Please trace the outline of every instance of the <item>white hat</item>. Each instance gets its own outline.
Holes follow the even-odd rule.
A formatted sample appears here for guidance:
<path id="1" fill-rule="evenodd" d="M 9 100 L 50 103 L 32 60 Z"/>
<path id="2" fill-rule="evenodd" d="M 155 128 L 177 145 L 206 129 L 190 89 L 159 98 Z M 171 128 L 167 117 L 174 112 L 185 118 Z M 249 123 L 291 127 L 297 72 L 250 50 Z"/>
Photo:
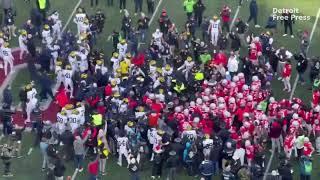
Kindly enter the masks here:
<path id="1" fill-rule="evenodd" d="M 235 98 L 234 97 L 230 97 L 229 99 L 229 103 L 235 103 Z"/>
<path id="2" fill-rule="evenodd" d="M 232 78 L 233 82 L 238 82 L 239 81 L 239 77 L 237 76 L 235 76 Z"/>
<path id="3" fill-rule="evenodd" d="M 193 120 L 194 123 L 199 123 L 200 119 L 199 117 L 195 117 Z"/>
<path id="4" fill-rule="evenodd" d="M 131 164 L 135 164 L 136 162 L 135 158 L 132 158 L 130 161 Z"/>
<path id="5" fill-rule="evenodd" d="M 314 109 L 315 112 L 320 112 L 320 106 L 318 104 Z"/>
<path id="6" fill-rule="evenodd" d="M 218 103 L 224 103 L 225 101 L 226 100 L 222 97 L 219 97 L 218 99 Z"/>
<path id="7" fill-rule="evenodd" d="M 195 102 L 193 101 L 190 102 L 190 107 L 195 107 Z"/>
<path id="8" fill-rule="evenodd" d="M 212 103 L 211 102 L 210 107 L 212 110 L 215 109 L 216 109 L 216 104 Z"/>
<path id="9" fill-rule="evenodd" d="M 184 112 L 184 115 L 188 116 L 189 114 L 189 110 L 188 109 L 184 109 L 183 114 Z"/>
<path id="10" fill-rule="evenodd" d="M 211 93 L 211 89 L 210 88 L 206 88 L 204 91 L 205 94 L 208 95 Z"/>
<path id="11" fill-rule="evenodd" d="M 181 113 L 181 109 L 182 110 L 180 106 L 176 106 L 178 107 L 175 107 L 175 112 L 179 113 L 180 111 Z"/>
<path id="12" fill-rule="evenodd" d="M 245 143 L 245 147 L 251 146 L 251 142 L 248 140 L 246 140 Z"/>
<path id="13" fill-rule="evenodd" d="M 208 102 L 210 100 L 208 96 L 203 96 L 202 98 L 204 102 Z"/>
<path id="14" fill-rule="evenodd" d="M 300 116 L 296 113 L 294 113 L 292 117 L 294 119 L 298 119 L 299 117 Z"/>
<path id="15" fill-rule="evenodd" d="M 299 108 L 299 105 L 297 104 L 295 104 L 291 107 L 296 110 Z"/>
<path id="16" fill-rule="evenodd" d="M 252 95 L 248 95 L 247 98 L 248 101 L 252 101 L 253 100 L 253 96 Z"/>
<path id="17" fill-rule="evenodd" d="M 239 72 L 237 76 L 240 78 L 244 78 L 244 73 L 241 72 L 240 74 Z"/>
<path id="18" fill-rule="evenodd" d="M 242 90 L 245 91 L 249 89 L 248 84 L 247 86 L 246 84 L 242 86 Z"/>
<path id="19" fill-rule="evenodd" d="M 228 81 L 225 79 L 222 80 L 222 85 L 227 85 Z"/>
<path id="20" fill-rule="evenodd" d="M 238 93 L 237 96 L 238 100 L 239 99 L 243 98 L 243 94 L 242 93 Z"/>
<path id="21" fill-rule="evenodd" d="M 236 88 L 236 83 L 235 82 L 231 82 L 230 85 L 230 86 L 234 88 L 235 86 Z"/>
<path id="22" fill-rule="evenodd" d="M 252 79 L 252 81 L 258 81 L 259 80 L 258 76 L 253 76 Z"/>
<path id="23" fill-rule="evenodd" d="M 224 103 L 220 103 L 218 106 L 219 109 L 224 109 L 225 108 L 225 104 Z"/>
<path id="24" fill-rule="evenodd" d="M 269 99 L 270 103 L 271 103 L 275 102 L 275 98 L 274 97 L 270 97 Z"/>
<path id="25" fill-rule="evenodd" d="M 196 103 L 197 105 L 201 105 L 202 103 L 202 99 L 198 98 L 197 97 Z"/>

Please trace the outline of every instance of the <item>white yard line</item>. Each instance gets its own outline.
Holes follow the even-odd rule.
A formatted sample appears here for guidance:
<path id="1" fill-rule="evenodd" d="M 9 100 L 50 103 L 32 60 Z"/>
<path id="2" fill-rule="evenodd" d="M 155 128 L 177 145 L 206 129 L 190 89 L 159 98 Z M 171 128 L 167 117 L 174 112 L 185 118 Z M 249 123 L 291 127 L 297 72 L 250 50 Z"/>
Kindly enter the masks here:
<path id="1" fill-rule="evenodd" d="M 263 180 L 266 180 L 267 178 L 268 173 L 270 169 L 271 165 L 274 155 L 274 152 L 276 151 L 272 151 L 272 153 L 268 162 L 264 175 Z"/>
<path id="2" fill-rule="evenodd" d="M 71 180 L 75 180 L 76 177 L 78 172 L 78 169 L 76 169 L 73 174 L 71 178 Z"/>
<path id="3" fill-rule="evenodd" d="M 158 4 L 150 20 L 148 25 L 150 26 L 152 24 L 155 17 L 159 9 L 159 8 L 161 5 L 163 1 L 164 0 L 160 0 L 158 3 Z"/>
<path id="4" fill-rule="evenodd" d="M 307 48 L 306 52 L 308 55 L 309 48 L 311 44 L 312 38 L 313 40 L 314 33 L 316 29 L 320 15 L 320 9 L 319 7 L 316 17 L 316 19 L 313 26 L 310 36 L 309 42 L 309 46 Z M 299 74 L 297 74 L 292 90 L 290 96 L 290 100 L 292 100 L 294 94 L 296 89 L 297 83 L 298 85 Z"/>
<path id="5" fill-rule="evenodd" d="M 230 29 L 231 31 L 233 27 L 236 19 L 238 16 L 241 6 L 238 6 L 235 14 L 232 21 L 230 27 Z"/>
<path id="6" fill-rule="evenodd" d="M 82 0 L 79 0 L 75 7 L 74 8 L 67 21 L 62 30 L 62 33 L 65 31 L 70 22 L 73 17 L 74 14 L 82 2 Z M 67 1 L 66 2 L 67 4 Z"/>

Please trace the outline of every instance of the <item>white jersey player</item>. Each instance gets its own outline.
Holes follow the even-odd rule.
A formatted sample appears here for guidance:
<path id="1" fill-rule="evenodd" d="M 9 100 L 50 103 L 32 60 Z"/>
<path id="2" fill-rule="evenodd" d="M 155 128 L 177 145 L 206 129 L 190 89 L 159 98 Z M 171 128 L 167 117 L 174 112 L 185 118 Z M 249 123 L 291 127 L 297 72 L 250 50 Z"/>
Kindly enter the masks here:
<path id="1" fill-rule="evenodd" d="M 157 141 L 156 139 L 157 135 L 157 130 L 154 128 L 150 128 L 149 130 L 148 128 L 147 135 L 149 143 L 153 146 L 151 147 L 154 147 Z M 154 155 L 154 153 L 152 153 L 152 157 L 151 157 L 150 161 L 153 161 Z"/>
<path id="2" fill-rule="evenodd" d="M 27 47 L 27 31 L 25 30 L 21 30 L 20 34 L 18 38 L 20 50 L 20 54 L 19 58 L 22 59 L 25 52 L 26 53 L 28 52 Z"/>
<path id="3" fill-rule="evenodd" d="M 63 111 L 57 113 L 57 121 L 56 123 L 58 131 L 58 134 L 62 134 L 65 130 L 66 129 L 66 125 L 68 122 L 68 118 L 66 113 L 67 112 L 63 110 Z"/>
<path id="4" fill-rule="evenodd" d="M 197 139 L 197 136 L 196 131 L 191 129 L 191 125 L 189 128 L 188 126 L 188 129 L 182 132 L 181 136 L 182 140 L 183 138 L 187 138 L 189 140 L 193 142 Z"/>
<path id="5" fill-rule="evenodd" d="M 79 111 L 80 123 L 80 124 L 84 124 L 85 120 L 85 107 L 83 103 L 79 102 L 77 104 L 77 108 L 75 108 Z"/>
<path id="6" fill-rule="evenodd" d="M 81 32 L 80 30 L 82 25 L 83 25 L 85 18 L 86 20 L 87 15 L 85 14 L 83 9 L 82 8 L 78 8 L 78 10 L 76 11 L 78 11 L 73 20 L 73 21 L 77 26 L 78 32 L 78 36 L 80 36 L 80 32 Z"/>
<path id="7" fill-rule="evenodd" d="M 68 117 L 68 122 L 70 125 L 72 133 L 74 133 L 77 128 L 80 127 L 81 124 L 80 119 L 79 111 L 76 109 L 72 110 L 71 116 L 70 114 Z"/>
<path id="8" fill-rule="evenodd" d="M 52 31 L 52 36 L 56 39 L 61 40 L 61 36 L 62 22 L 59 17 L 59 13 L 56 11 L 50 16 L 53 21 L 52 29 L 53 33 Z"/>
<path id="9" fill-rule="evenodd" d="M 103 62 L 103 58 L 102 60 L 97 60 L 96 63 L 95 68 L 95 72 L 97 72 L 97 70 L 100 70 L 102 75 L 104 75 L 108 72 L 108 68 L 105 66 L 104 66 Z"/>
<path id="10" fill-rule="evenodd" d="M 213 139 L 210 139 L 210 135 L 208 133 L 207 135 L 206 133 L 205 138 L 202 143 L 203 147 L 203 152 L 204 156 L 208 156 L 210 153 L 213 146 Z"/>
<path id="11" fill-rule="evenodd" d="M 9 43 L 5 42 L 3 46 L 2 48 L 1 46 L 1 53 L 4 63 L 4 68 L 5 76 L 9 75 L 8 74 L 8 64 L 10 67 L 10 73 L 13 73 L 13 67 L 14 63 L 13 65 L 14 58 L 12 54 L 11 48 L 9 48 Z"/>
<path id="12" fill-rule="evenodd" d="M 69 54 L 68 59 L 70 66 L 71 64 L 72 69 L 74 72 L 78 72 L 79 70 L 77 59 L 78 55 L 78 52 L 77 51 L 73 51 Z"/>
<path id="13" fill-rule="evenodd" d="M 74 88 L 72 79 L 73 75 L 73 72 L 71 68 L 71 65 L 66 65 L 65 69 L 61 72 L 63 72 L 64 81 L 63 79 L 64 88 L 67 89 L 65 90 L 70 92 L 70 96 L 72 99 L 73 95 L 73 90 Z M 69 89 L 70 87 L 70 91 Z"/>
<path id="14" fill-rule="evenodd" d="M 194 61 L 193 61 L 191 56 L 189 56 L 188 55 L 187 60 L 185 60 L 184 64 L 177 69 L 178 71 L 182 70 L 182 72 L 185 76 L 186 80 L 188 80 L 188 77 L 191 70 L 194 66 L 195 62 L 194 64 Z"/>
<path id="15" fill-rule="evenodd" d="M 55 66 L 57 59 L 59 55 L 58 51 L 60 50 L 60 46 L 57 44 L 50 45 L 52 44 L 48 45 L 48 48 L 51 52 L 51 58 L 52 56 L 50 64 L 51 69 L 52 71 L 54 66 Z"/>
<path id="16" fill-rule="evenodd" d="M 118 165 L 121 166 L 122 166 L 122 156 L 125 156 L 126 159 L 128 159 L 128 138 L 125 136 L 121 137 L 121 136 L 117 138 L 117 150 L 119 154 L 118 161 Z"/>
<path id="17" fill-rule="evenodd" d="M 123 39 L 120 41 L 121 42 L 117 44 L 118 54 L 119 54 L 119 58 L 120 62 L 124 57 L 125 59 L 125 57 L 127 50 L 128 45 L 127 44 L 125 39 Z"/>
<path id="18" fill-rule="evenodd" d="M 60 84 L 62 83 L 64 79 L 63 74 L 62 63 L 61 61 L 57 61 L 55 67 L 56 82 L 58 85 L 62 85 Z"/>
<path id="19" fill-rule="evenodd" d="M 37 93 L 37 92 L 35 88 L 33 88 L 33 82 L 32 82 L 26 86 L 27 98 L 26 109 L 27 117 L 26 122 L 30 122 L 31 112 L 35 109 L 38 102 L 37 97 L 36 99 Z"/>
<path id="20" fill-rule="evenodd" d="M 157 29 L 156 30 L 152 35 L 154 42 L 154 44 L 158 46 L 159 48 L 163 46 L 162 45 L 163 33 L 159 31 L 161 30 Z"/>
<path id="21" fill-rule="evenodd" d="M 120 63 L 119 54 L 116 52 L 114 52 L 113 55 L 110 60 L 112 63 L 113 72 L 115 75 L 117 70 L 120 66 Z"/>
<path id="22" fill-rule="evenodd" d="M 53 41 L 53 39 L 51 35 L 51 33 L 50 26 L 46 24 L 45 23 L 44 28 L 42 32 L 42 43 L 46 45 L 50 45 Z"/>
<path id="23" fill-rule="evenodd" d="M 211 35 L 211 43 L 215 46 L 217 46 L 218 38 L 219 38 L 219 34 L 221 31 L 220 21 L 217 16 L 214 16 L 212 21 L 211 19 L 210 22 L 210 23 L 208 31 Z"/>
<path id="24" fill-rule="evenodd" d="M 85 49 L 82 49 L 78 54 L 78 55 L 80 58 L 80 60 L 78 62 L 79 69 L 81 73 L 82 73 L 88 70 L 89 66 L 87 56 L 88 58 L 89 51 Z"/>

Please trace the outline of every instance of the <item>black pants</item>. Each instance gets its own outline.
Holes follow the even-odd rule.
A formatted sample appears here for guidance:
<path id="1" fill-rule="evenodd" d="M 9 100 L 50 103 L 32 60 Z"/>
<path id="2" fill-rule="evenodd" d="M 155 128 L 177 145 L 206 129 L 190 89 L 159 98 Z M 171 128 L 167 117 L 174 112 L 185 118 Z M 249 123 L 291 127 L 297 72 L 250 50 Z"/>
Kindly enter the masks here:
<path id="1" fill-rule="evenodd" d="M 120 7 L 119 5 L 120 9 L 126 9 L 126 0 L 120 0 Z"/>
<path id="2" fill-rule="evenodd" d="M 223 32 L 225 28 L 226 30 L 226 32 L 230 32 L 229 22 L 223 22 L 222 25 L 222 30 Z"/>
<path id="3" fill-rule="evenodd" d="M 139 12 L 143 12 L 142 11 L 143 0 L 136 0 L 134 1 L 135 3 L 135 13 Z"/>
<path id="4" fill-rule="evenodd" d="M 300 175 L 300 180 L 311 180 L 311 176 L 309 175 Z"/>
<path id="5" fill-rule="evenodd" d="M 193 13 L 191 12 L 187 12 L 187 18 L 190 19 Z"/>
<path id="6" fill-rule="evenodd" d="M 203 17 L 202 13 L 195 13 L 195 19 L 198 25 L 199 28 L 201 26 Z"/>
<path id="7" fill-rule="evenodd" d="M 109 6 L 113 6 L 113 0 L 107 0 L 107 5 Z"/>
<path id="8" fill-rule="evenodd" d="M 11 123 L 7 121 L 4 121 L 3 123 L 3 127 L 2 132 L 3 130 L 3 135 L 7 135 L 11 134 Z"/>
<path id="9" fill-rule="evenodd" d="M 251 13 L 249 19 L 248 17 L 247 23 L 248 23 L 253 19 L 254 20 L 254 24 L 257 25 L 257 15 L 253 15 Z"/>
<path id="10" fill-rule="evenodd" d="M 148 12 L 149 14 L 153 14 L 154 10 L 154 2 L 150 0 L 147 0 L 147 4 Z"/>
<path id="11" fill-rule="evenodd" d="M 41 9 L 43 10 L 39 9 L 40 14 L 41 12 L 43 22 L 46 22 L 46 16 L 47 12 L 46 9 Z"/>
<path id="12" fill-rule="evenodd" d="M 91 4 L 90 2 L 92 8 L 94 5 L 94 1 L 95 1 L 95 3 L 96 7 L 99 3 L 99 0 L 95 0 L 91 0 Z"/>
<path id="13" fill-rule="evenodd" d="M 162 174 L 162 163 L 158 164 L 154 164 L 152 170 L 152 176 L 161 176 Z"/>
<path id="14" fill-rule="evenodd" d="M 286 35 L 287 33 L 288 27 L 290 31 L 290 35 L 293 35 L 292 27 L 292 23 L 290 22 L 286 22 L 285 20 L 284 25 L 284 30 Z"/>
<path id="15" fill-rule="evenodd" d="M 4 164 L 4 174 L 7 175 L 11 173 L 10 169 L 11 163 L 10 161 L 5 161 Z"/>
<path id="16" fill-rule="evenodd" d="M 51 89 L 49 88 L 43 88 L 40 93 L 39 95 L 40 95 L 41 100 L 46 99 L 47 99 L 47 95 L 49 95 L 53 100 L 54 98 L 54 96 Z"/>

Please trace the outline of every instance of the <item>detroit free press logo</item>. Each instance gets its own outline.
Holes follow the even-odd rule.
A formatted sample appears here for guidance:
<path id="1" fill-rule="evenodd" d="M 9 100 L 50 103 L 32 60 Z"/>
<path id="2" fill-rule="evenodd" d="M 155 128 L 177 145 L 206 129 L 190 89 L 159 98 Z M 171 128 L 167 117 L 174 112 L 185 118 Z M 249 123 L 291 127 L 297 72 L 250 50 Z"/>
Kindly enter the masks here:
<path id="1" fill-rule="evenodd" d="M 309 16 L 301 14 L 299 8 L 273 8 L 272 14 L 272 18 L 275 20 L 280 21 L 285 21 L 289 20 L 294 21 L 309 21 L 311 18 L 311 16 Z M 288 16 L 288 14 L 291 14 L 291 16 Z"/>

